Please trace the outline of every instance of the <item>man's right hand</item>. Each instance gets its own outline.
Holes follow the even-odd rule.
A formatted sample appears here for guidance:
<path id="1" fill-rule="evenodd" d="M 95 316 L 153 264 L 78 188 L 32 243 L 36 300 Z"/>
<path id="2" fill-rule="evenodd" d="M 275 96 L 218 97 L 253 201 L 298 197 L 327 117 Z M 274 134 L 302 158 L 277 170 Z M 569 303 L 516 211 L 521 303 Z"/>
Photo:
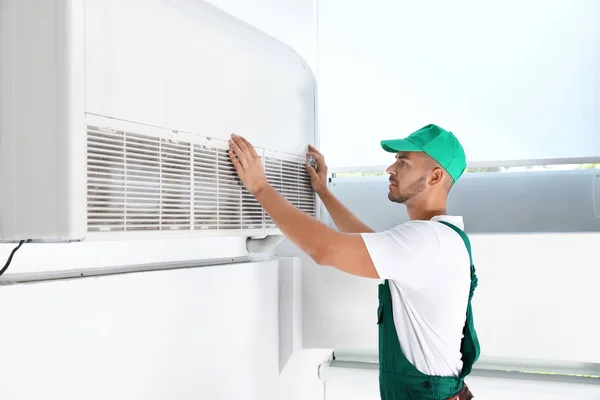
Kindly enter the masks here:
<path id="1" fill-rule="evenodd" d="M 306 168 L 311 177 L 311 183 L 314 190 L 319 196 L 338 229 L 342 232 L 347 233 L 351 233 L 374 232 L 368 226 L 363 223 L 346 208 L 328 189 L 327 166 L 323 155 L 314 147 L 309 144 L 307 156 L 313 157 L 317 164 L 316 170 L 308 163 Z"/>
<path id="2" fill-rule="evenodd" d="M 307 169 L 311 177 L 311 182 L 314 192 L 321 193 L 327 190 L 327 166 L 325 162 L 324 156 L 313 146 L 309 145 L 308 147 L 309 151 L 306 155 L 313 157 L 317 164 L 316 170 L 309 164 L 307 164 Z"/>

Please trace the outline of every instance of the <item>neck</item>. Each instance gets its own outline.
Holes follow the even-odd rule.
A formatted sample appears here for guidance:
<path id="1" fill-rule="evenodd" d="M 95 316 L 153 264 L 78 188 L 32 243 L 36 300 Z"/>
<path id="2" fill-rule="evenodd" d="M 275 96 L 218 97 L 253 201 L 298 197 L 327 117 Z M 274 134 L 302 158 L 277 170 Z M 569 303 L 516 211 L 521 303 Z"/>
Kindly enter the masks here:
<path id="1" fill-rule="evenodd" d="M 407 210 L 408 214 L 411 220 L 429 220 L 435 216 L 442 215 L 447 215 L 446 206 L 446 201 L 445 200 L 441 201 L 421 202 L 406 202 Z"/>

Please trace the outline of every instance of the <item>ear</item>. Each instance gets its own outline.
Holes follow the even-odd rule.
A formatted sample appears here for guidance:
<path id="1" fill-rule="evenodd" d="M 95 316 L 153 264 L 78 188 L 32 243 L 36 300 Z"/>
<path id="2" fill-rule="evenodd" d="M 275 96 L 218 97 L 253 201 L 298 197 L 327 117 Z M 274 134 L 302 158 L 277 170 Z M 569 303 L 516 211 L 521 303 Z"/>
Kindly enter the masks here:
<path id="1" fill-rule="evenodd" d="M 440 167 L 434 167 L 431 171 L 428 178 L 428 184 L 432 186 L 443 183 L 445 171 Z"/>

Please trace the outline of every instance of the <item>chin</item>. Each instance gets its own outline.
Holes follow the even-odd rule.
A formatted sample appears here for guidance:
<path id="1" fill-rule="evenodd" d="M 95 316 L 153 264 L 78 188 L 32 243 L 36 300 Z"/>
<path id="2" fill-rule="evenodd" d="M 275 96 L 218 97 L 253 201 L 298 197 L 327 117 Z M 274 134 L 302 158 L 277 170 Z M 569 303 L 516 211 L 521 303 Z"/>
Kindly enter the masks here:
<path id="1" fill-rule="evenodd" d="M 404 204 L 407 199 L 406 199 L 398 194 L 393 192 L 391 189 L 388 193 L 388 199 L 392 202 L 402 204 Z"/>
<path id="2" fill-rule="evenodd" d="M 399 201 L 398 196 L 396 196 L 391 190 L 388 194 L 388 199 L 392 202 L 398 203 L 402 203 L 403 202 Z"/>

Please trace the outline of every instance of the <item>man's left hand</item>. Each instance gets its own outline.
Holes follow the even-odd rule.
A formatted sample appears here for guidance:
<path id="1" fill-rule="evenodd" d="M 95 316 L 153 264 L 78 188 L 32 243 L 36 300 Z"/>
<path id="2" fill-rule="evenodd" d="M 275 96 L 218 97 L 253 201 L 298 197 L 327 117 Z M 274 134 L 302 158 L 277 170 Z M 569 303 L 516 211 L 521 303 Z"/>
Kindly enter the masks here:
<path id="1" fill-rule="evenodd" d="M 269 186 L 263 166 L 258 154 L 254 148 L 245 138 L 232 134 L 229 144 L 231 149 L 227 152 L 242 182 L 251 194 L 255 195 L 265 188 Z"/>

